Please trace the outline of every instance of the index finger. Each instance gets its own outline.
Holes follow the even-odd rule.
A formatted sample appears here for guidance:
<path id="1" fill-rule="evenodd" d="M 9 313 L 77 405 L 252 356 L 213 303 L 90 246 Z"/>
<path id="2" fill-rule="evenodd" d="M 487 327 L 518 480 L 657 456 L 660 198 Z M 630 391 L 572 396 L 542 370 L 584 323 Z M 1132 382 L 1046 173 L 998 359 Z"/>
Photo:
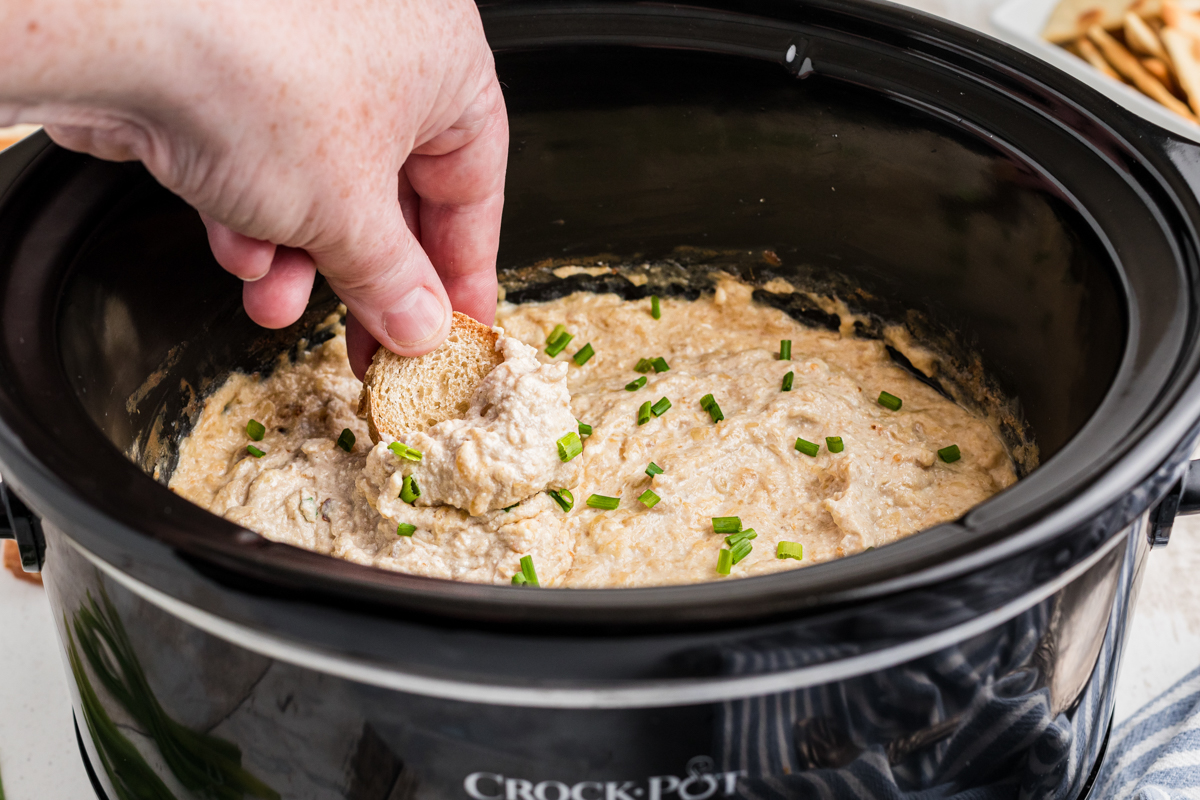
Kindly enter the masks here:
<path id="1" fill-rule="evenodd" d="M 405 162 L 404 171 L 420 199 L 421 244 L 441 279 L 453 308 L 489 325 L 494 321 L 497 292 L 496 265 L 508 148 L 508 122 L 500 86 L 495 75 L 455 126 L 414 151 Z"/>

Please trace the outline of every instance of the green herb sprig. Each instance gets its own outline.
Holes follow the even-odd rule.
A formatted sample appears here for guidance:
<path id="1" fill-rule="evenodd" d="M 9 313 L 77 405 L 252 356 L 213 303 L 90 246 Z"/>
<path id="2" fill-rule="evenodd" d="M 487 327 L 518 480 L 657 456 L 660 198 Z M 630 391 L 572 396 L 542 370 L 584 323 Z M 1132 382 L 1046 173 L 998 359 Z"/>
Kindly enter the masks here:
<path id="1" fill-rule="evenodd" d="M 717 517 L 711 518 L 711 521 L 714 533 L 739 533 L 742 529 L 742 524 L 739 516 L 728 516 L 726 517 Z"/>
<path id="2" fill-rule="evenodd" d="M 817 456 L 819 449 L 819 445 L 813 442 L 801 438 L 797 438 L 795 445 L 796 450 L 808 456 L 813 457 Z"/>
<path id="3" fill-rule="evenodd" d="M 784 559 L 789 558 L 797 560 L 802 560 L 803 554 L 803 547 L 801 543 L 781 541 L 777 544 L 776 559 Z"/>
<path id="4" fill-rule="evenodd" d="M 577 366 L 583 366 L 594 356 L 595 351 L 591 343 L 587 343 L 578 351 L 572 356 L 572 359 Z"/>
<path id="5" fill-rule="evenodd" d="M 574 335 L 569 333 L 563 325 L 560 324 L 555 327 L 550 335 L 547 339 L 547 345 L 545 352 L 553 358 L 560 354 L 574 337 Z"/>
<path id="6" fill-rule="evenodd" d="M 416 478 L 410 475 L 403 478 L 400 499 L 404 502 L 414 506 L 416 500 L 421 494 L 420 488 Z"/>
<path id="7" fill-rule="evenodd" d="M 548 493 L 553 501 L 559 506 L 564 513 L 571 511 L 573 507 L 574 501 L 573 494 L 568 490 L 564 488 L 559 490 L 548 490 Z"/>
<path id="8" fill-rule="evenodd" d="M 614 510 L 618 508 L 619 504 L 619 498 L 592 494 L 586 499 L 586 505 L 589 507 L 602 510 Z"/>
<path id="9" fill-rule="evenodd" d="M 955 444 L 938 450 L 937 452 L 940 459 L 946 463 L 952 463 L 958 461 L 961 457 L 961 452 L 958 446 Z"/>
<path id="10" fill-rule="evenodd" d="M 540 586 L 534 565 L 532 555 L 527 555 L 522 557 L 520 561 L 521 571 L 512 577 L 512 584 L 517 585 L 531 586 L 537 588 Z"/>
<path id="11" fill-rule="evenodd" d="M 568 462 L 580 454 L 583 448 L 579 433 L 572 431 L 566 434 L 557 440 L 557 448 L 560 459 L 564 462 Z"/>
<path id="12" fill-rule="evenodd" d="M 416 462 L 420 462 L 423 457 L 422 452 L 401 442 L 393 442 L 386 448 L 398 458 L 405 460 Z"/>
<path id="13" fill-rule="evenodd" d="M 725 418 L 719 405 L 711 393 L 703 396 L 700 401 L 701 407 L 707 412 L 714 423 L 720 422 Z"/>

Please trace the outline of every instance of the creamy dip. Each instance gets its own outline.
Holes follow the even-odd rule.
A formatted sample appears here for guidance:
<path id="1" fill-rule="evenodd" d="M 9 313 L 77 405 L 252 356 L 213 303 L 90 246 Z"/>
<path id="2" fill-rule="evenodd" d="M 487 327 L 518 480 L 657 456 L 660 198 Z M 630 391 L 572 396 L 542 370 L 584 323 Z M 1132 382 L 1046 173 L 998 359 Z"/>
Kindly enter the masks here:
<path id="1" fill-rule="evenodd" d="M 530 554 L 542 586 L 575 587 L 643 586 L 727 579 L 715 570 L 725 536 L 713 532 L 712 517 L 737 516 L 757 533 L 751 553 L 732 568 L 729 578 L 770 573 L 817 563 L 880 546 L 960 515 L 1017 480 L 1010 457 L 990 426 L 895 364 L 882 342 L 854 337 L 849 323 L 839 333 L 805 327 L 781 311 L 752 302 L 750 286 L 725 279 L 712 295 L 693 301 L 662 299 L 660 320 L 650 314 L 650 301 L 582 293 L 545 303 L 499 305 L 503 362 L 481 384 L 465 417 L 401 436 L 401 442 L 422 452 L 420 462 L 397 457 L 386 439 L 371 447 L 365 423 L 354 415 L 361 386 L 348 369 L 343 332 L 264 377 L 235 374 L 208 399 L 193 432 L 183 443 L 170 486 L 175 492 L 265 537 L 364 564 L 426 576 L 506 585 Z M 579 456 L 563 464 L 555 444 L 578 420 L 593 427 Z M 566 351 L 553 358 L 545 353 L 546 336 L 560 323 L 575 336 Z M 659 357 L 670 367 L 636 385 L 638 360 Z M 639 407 L 668 397 L 671 408 L 639 425 Z M 405 476 L 415 477 L 422 493 L 411 505 L 398 496 Z M 591 509 L 585 502 L 592 494 L 620 498 L 616 510 Z M 779 541 L 803 545 L 802 560 L 776 558 Z M 575 499 L 570 512 L 564 512 L 545 490 L 568 489 Z M 251 418 L 267 426 L 263 442 L 249 442 L 245 427 Z M 700 398 L 712 394 L 725 418 L 715 423 Z M 358 437 L 350 453 L 335 444 L 345 427 Z M 882 390 L 904 401 L 897 412 L 876 402 Z M 589 342 L 596 353 L 580 367 L 570 357 Z M 947 464 L 936 451 L 956 444 L 962 458 Z M 796 451 L 797 437 L 818 445 L 816 457 Z M 779 359 L 780 340 L 791 340 L 791 359 Z M 661 499 L 650 508 L 638 499 L 649 489 Z M 841 437 L 843 450 L 830 453 L 825 437 Z M 266 452 L 260 459 L 247 454 L 248 443 Z M 401 524 L 416 526 L 411 536 L 397 534 Z M 781 391 L 788 372 L 793 373 L 791 391 Z M 651 461 L 664 470 L 647 475 Z"/>

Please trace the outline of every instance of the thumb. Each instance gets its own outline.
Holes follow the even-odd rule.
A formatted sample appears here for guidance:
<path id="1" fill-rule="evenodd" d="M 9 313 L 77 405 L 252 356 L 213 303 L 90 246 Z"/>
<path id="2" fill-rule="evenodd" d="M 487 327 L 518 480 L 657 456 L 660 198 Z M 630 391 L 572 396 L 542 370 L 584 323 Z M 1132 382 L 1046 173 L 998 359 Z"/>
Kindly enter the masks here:
<path id="1" fill-rule="evenodd" d="M 383 346 L 402 356 L 419 356 L 436 348 L 448 334 L 452 318 L 451 306 L 437 273 L 424 250 L 405 224 L 400 205 L 394 201 L 381 215 L 379 224 L 362 224 L 353 240 L 337 251 L 317 254 L 318 265 L 355 320 Z"/>

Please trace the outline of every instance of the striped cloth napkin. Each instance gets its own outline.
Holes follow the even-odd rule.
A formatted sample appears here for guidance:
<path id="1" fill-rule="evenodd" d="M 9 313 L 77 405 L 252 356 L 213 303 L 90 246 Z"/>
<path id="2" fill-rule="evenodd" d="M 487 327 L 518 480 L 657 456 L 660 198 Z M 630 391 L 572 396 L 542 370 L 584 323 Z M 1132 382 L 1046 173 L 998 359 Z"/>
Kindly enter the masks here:
<path id="1" fill-rule="evenodd" d="M 1200 798 L 1200 667 L 1182 679 L 1113 730 L 1108 752 L 1091 795 L 1098 800 L 1181 800 L 1185 798 Z"/>

